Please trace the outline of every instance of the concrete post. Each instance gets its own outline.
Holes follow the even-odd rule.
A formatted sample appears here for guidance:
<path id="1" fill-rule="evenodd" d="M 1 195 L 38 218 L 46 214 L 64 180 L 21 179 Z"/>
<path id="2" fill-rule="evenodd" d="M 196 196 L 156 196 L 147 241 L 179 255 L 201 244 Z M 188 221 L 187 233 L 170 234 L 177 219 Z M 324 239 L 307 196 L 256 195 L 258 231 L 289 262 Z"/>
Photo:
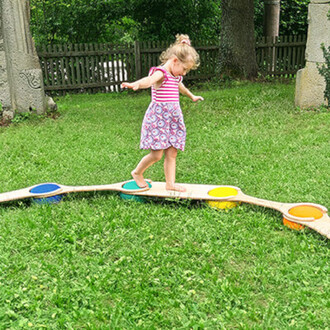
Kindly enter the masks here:
<path id="1" fill-rule="evenodd" d="M 34 43 L 32 39 L 29 26 L 30 20 L 30 14 L 29 1 L 25 0 L 0 0 L 0 101 L 3 113 L 2 114 L 5 119 L 12 119 L 15 114 L 21 112 L 35 111 L 39 114 L 44 113 L 48 106 L 57 107 L 50 97 L 45 96 L 44 90 L 43 77 Z"/>
<path id="2" fill-rule="evenodd" d="M 325 86 L 325 79 L 318 72 L 317 64 L 325 62 L 321 48 L 320 49 L 322 43 L 324 43 L 327 49 L 330 44 L 330 21 L 327 16 L 330 9 L 330 0 L 311 0 L 308 10 L 308 22 L 309 20 L 307 43 L 305 56 L 306 60 L 306 64 L 305 68 L 298 71 L 296 79 L 295 105 L 302 108 L 317 107 L 325 103 L 324 96 Z"/>

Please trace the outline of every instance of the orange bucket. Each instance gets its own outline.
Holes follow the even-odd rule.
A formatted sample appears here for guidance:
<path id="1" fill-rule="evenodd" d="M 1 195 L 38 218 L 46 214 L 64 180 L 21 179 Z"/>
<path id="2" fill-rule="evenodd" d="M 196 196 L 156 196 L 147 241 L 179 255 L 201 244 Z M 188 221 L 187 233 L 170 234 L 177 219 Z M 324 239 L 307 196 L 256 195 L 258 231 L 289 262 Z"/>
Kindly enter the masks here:
<path id="1" fill-rule="evenodd" d="M 300 217 L 302 221 L 306 218 L 313 218 L 316 220 L 322 218 L 323 214 L 323 212 L 318 208 L 314 206 L 310 205 L 299 205 L 292 207 L 288 212 L 289 214 L 293 216 Z M 302 225 L 294 222 L 287 219 L 283 215 L 283 224 L 289 228 L 295 230 L 302 230 L 305 226 Z"/>

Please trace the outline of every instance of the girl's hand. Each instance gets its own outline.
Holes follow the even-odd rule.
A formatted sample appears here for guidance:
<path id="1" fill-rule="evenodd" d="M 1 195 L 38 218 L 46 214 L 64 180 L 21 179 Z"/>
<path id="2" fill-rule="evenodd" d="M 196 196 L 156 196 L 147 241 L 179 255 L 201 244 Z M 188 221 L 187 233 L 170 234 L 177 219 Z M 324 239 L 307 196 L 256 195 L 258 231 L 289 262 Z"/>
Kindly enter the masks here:
<path id="1" fill-rule="evenodd" d="M 133 83 L 125 82 L 124 81 L 121 85 L 122 88 L 126 88 L 133 89 L 135 91 L 139 89 L 139 84 L 135 82 Z"/>
<path id="2" fill-rule="evenodd" d="M 201 96 L 197 96 L 193 95 L 192 97 L 192 101 L 195 102 L 200 101 L 204 101 L 204 98 Z"/>

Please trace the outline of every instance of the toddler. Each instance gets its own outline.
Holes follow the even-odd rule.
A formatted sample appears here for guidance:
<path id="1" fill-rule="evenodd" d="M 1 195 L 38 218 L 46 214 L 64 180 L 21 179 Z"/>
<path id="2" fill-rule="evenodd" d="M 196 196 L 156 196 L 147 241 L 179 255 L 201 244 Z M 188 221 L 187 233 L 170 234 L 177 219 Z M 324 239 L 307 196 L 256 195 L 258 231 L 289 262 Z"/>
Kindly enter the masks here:
<path id="1" fill-rule="evenodd" d="M 164 167 L 166 186 L 166 190 L 172 190 L 182 192 L 186 191 L 184 187 L 175 183 L 177 149 L 184 150 L 186 137 L 186 130 L 179 102 L 179 92 L 189 97 L 195 102 L 204 99 L 200 96 L 196 96 L 189 91 L 182 83 L 183 76 L 187 74 L 191 69 L 196 69 L 199 64 L 199 56 L 196 51 L 191 45 L 190 40 L 188 35 L 177 35 L 175 43 L 162 53 L 160 57 L 161 65 L 150 69 L 148 76 L 132 83 L 124 82 L 121 87 L 133 89 L 134 91 L 151 87 L 151 102 L 145 114 L 142 125 L 140 147 L 142 149 L 150 149 L 150 153 L 143 157 L 137 166 L 131 173 L 133 178 L 139 187 L 143 188 L 148 185 L 144 179 L 143 174 L 147 168 L 162 158 L 165 153 Z"/>

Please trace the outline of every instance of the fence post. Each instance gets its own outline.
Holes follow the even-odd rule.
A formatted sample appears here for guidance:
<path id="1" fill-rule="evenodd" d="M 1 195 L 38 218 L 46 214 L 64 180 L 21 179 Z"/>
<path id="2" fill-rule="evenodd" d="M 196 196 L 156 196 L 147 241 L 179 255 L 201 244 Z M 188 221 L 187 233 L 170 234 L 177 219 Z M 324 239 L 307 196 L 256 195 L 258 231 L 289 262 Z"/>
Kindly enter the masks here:
<path id="1" fill-rule="evenodd" d="M 141 73 L 141 48 L 140 43 L 139 41 L 135 41 L 134 46 L 135 65 L 136 80 L 142 78 Z"/>

